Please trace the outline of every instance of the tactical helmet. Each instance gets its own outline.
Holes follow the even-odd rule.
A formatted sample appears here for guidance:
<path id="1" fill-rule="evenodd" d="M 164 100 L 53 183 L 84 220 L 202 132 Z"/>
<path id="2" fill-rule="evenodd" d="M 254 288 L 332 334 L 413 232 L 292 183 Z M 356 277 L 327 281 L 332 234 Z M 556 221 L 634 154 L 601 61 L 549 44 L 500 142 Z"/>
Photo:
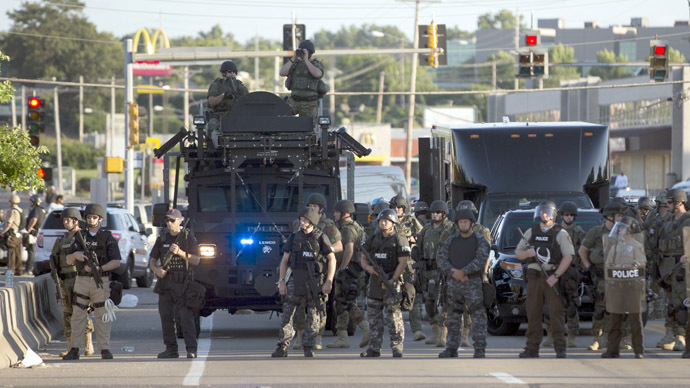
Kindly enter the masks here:
<path id="1" fill-rule="evenodd" d="M 390 221 L 394 223 L 394 224 L 398 224 L 399 223 L 399 219 L 396 212 L 392 209 L 386 209 L 382 211 L 381 211 L 378 216 L 377 218 L 377 222 L 382 219 L 385 219 Z"/>
<path id="2" fill-rule="evenodd" d="M 29 198 L 30 202 L 36 206 L 40 206 L 42 202 L 42 200 L 40 197 L 40 196 L 34 194 Z"/>
<path id="3" fill-rule="evenodd" d="M 298 47 L 300 48 L 298 49 L 307 49 L 312 56 L 315 52 L 315 47 L 313 43 L 309 40 L 304 40 L 302 41 L 301 41 Z"/>
<path id="4" fill-rule="evenodd" d="M 476 221 L 476 218 L 474 214 L 471 210 L 467 208 L 463 208 L 463 209 L 456 210 L 454 213 L 453 222 L 457 223 L 457 221 L 465 219 L 469 220 L 473 223 L 477 222 Z"/>
<path id="5" fill-rule="evenodd" d="M 666 200 L 665 202 L 667 191 L 668 190 L 662 190 L 655 198 L 655 202 L 662 204 L 662 203 L 665 204 Z"/>
<path id="6" fill-rule="evenodd" d="M 448 207 L 446 203 L 446 202 L 440 200 L 437 200 L 433 201 L 429 209 L 433 212 L 439 212 L 448 213 Z"/>
<path id="7" fill-rule="evenodd" d="M 415 213 L 422 212 L 427 212 L 429 211 L 429 207 L 427 203 L 424 201 L 420 201 L 422 200 L 415 202 L 414 207 L 414 211 Z"/>
<path id="8" fill-rule="evenodd" d="M 299 217 L 303 217 L 307 219 L 311 224 L 315 226 L 319 223 L 320 219 L 320 215 L 319 214 L 316 210 L 309 208 L 305 208 L 299 213 Z"/>
<path id="9" fill-rule="evenodd" d="M 226 61 L 224 62 L 223 62 L 220 68 L 220 72 L 223 73 L 227 71 L 234 72 L 236 75 L 238 71 L 237 65 L 232 61 Z"/>
<path id="10" fill-rule="evenodd" d="M 548 214 L 551 218 L 555 220 L 558 212 L 556 204 L 550 200 L 542 200 L 535 209 L 534 214 L 534 220 L 541 223 L 541 214 L 544 213 Z"/>
<path id="11" fill-rule="evenodd" d="M 619 213 L 621 214 L 624 212 L 621 208 L 620 204 L 615 201 L 609 201 L 605 206 L 600 212 L 605 216 L 614 216 Z"/>
<path id="12" fill-rule="evenodd" d="M 387 209 L 390 209 L 389 204 L 384 200 L 377 202 L 376 204 L 373 211 L 374 214 L 379 214 L 383 211 Z"/>
<path id="13" fill-rule="evenodd" d="M 346 213 L 351 214 L 355 213 L 355 207 L 353 202 L 345 199 L 346 200 L 341 200 L 337 202 L 336 203 L 334 207 L 335 210 L 340 212 L 341 213 Z"/>
<path id="14" fill-rule="evenodd" d="M 634 219 L 629 216 L 625 216 L 620 219 L 622 220 L 617 221 L 609 234 L 609 237 L 614 238 L 618 236 L 622 231 L 628 234 L 633 234 L 632 227 L 636 224 Z"/>
<path id="15" fill-rule="evenodd" d="M 87 205 L 84 212 L 84 216 L 86 217 L 90 215 L 96 215 L 102 218 L 105 218 L 105 212 L 102 206 L 98 204 L 91 204 Z"/>
<path id="16" fill-rule="evenodd" d="M 574 202 L 570 201 L 564 201 L 561 205 L 558 211 L 559 214 L 563 214 L 567 213 L 571 214 L 578 215 L 578 208 L 576 204 Z"/>
<path id="17" fill-rule="evenodd" d="M 638 209 L 646 210 L 650 210 L 653 208 L 653 204 L 651 199 L 647 197 L 642 197 L 638 199 Z"/>
<path id="18" fill-rule="evenodd" d="M 313 204 L 317 205 L 321 207 L 321 209 L 325 209 L 327 207 L 326 200 L 326 199 L 322 194 L 318 193 L 311 193 L 307 199 L 306 204 L 308 205 Z"/>
<path id="19" fill-rule="evenodd" d="M 21 201 L 18 195 L 14 194 L 12 194 L 9 200 L 10 203 L 15 204 L 19 204 Z"/>
<path id="20" fill-rule="evenodd" d="M 62 212 L 61 217 L 62 221 L 66 218 L 72 218 L 77 220 L 78 221 L 83 221 L 79 210 L 75 208 L 67 208 Z"/>
<path id="21" fill-rule="evenodd" d="M 456 210 L 467 209 L 471 210 L 475 215 L 475 217 L 478 213 L 476 206 L 473 201 L 468 200 L 464 200 L 459 202 L 456 206 Z"/>
<path id="22" fill-rule="evenodd" d="M 669 190 L 666 195 L 666 199 L 671 199 L 676 202 L 687 202 L 687 194 L 681 189 L 672 189 L 674 190 Z"/>
<path id="23" fill-rule="evenodd" d="M 392 198 L 391 199 L 390 203 L 391 209 L 394 207 L 403 207 L 406 209 L 408 208 L 408 204 L 406 199 L 400 195 L 397 195 Z"/>

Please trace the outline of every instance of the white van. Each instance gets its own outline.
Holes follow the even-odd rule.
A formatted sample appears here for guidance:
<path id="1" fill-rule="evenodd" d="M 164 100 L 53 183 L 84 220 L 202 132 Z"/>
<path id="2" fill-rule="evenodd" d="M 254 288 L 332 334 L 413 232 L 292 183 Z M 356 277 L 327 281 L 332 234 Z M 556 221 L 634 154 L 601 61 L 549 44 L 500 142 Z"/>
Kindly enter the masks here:
<path id="1" fill-rule="evenodd" d="M 405 176 L 401 168 L 394 166 L 355 166 L 355 203 L 370 203 L 376 198 L 383 197 L 387 202 L 394 196 L 401 195 L 405 198 L 409 198 L 406 188 Z M 347 198 L 347 169 L 341 169 L 341 188 L 342 198 Z"/>

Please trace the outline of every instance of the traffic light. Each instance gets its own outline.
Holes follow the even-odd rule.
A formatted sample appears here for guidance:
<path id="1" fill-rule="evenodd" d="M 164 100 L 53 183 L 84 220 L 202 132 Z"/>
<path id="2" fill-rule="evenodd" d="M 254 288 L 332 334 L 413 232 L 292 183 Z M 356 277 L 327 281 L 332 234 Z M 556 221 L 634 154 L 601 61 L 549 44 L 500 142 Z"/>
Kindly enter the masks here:
<path id="1" fill-rule="evenodd" d="M 649 68 L 650 79 L 658 82 L 662 82 L 667 79 L 669 70 L 668 56 L 670 47 L 667 42 L 659 40 L 652 40 L 650 43 L 650 70 Z"/>
<path id="2" fill-rule="evenodd" d="M 37 97 L 30 97 L 28 101 L 27 126 L 31 145 L 38 147 L 40 142 L 39 140 L 40 134 L 44 129 L 44 114 L 43 110 L 44 104 L 44 100 Z"/>
<path id="3" fill-rule="evenodd" d="M 536 49 L 532 51 L 532 75 L 537 78 L 548 78 L 548 51 L 544 49 Z"/>
<path id="4" fill-rule="evenodd" d="M 420 40 L 420 48 L 436 49 L 438 51 L 428 54 L 419 54 L 419 63 L 422 65 L 432 66 L 436 68 L 441 65 L 447 65 L 447 58 L 446 51 L 447 47 L 446 32 L 446 28 L 445 24 L 436 24 L 432 22 L 430 25 L 419 25 L 418 28 Z"/>
<path id="5" fill-rule="evenodd" d="M 524 50 L 518 54 L 518 69 L 516 77 L 523 78 L 530 78 L 532 75 L 532 67 L 533 63 L 532 52 L 528 50 Z"/>
<path id="6" fill-rule="evenodd" d="M 130 102 L 128 107 L 129 119 L 128 126 L 129 124 L 129 143 L 128 147 L 131 148 L 135 145 L 139 143 L 139 108 L 136 103 Z"/>
<path id="7" fill-rule="evenodd" d="M 38 176 L 46 182 L 51 183 L 53 180 L 53 171 L 52 167 L 43 167 L 38 169 Z"/>
<path id="8" fill-rule="evenodd" d="M 427 47 L 429 48 L 436 49 L 438 41 L 437 30 L 437 24 L 433 23 L 427 26 Z M 428 65 L 437 68 L 438 66 L 438 53 L 434 52 L 428 56 Z"/>
<path id="9" fill-rule="evenodd" d="M 541 48 L 541 38 L 539 30 L 528 30 L 523 33 L 521 40 L 522 45 L 518 52 L 518 68 L 516 73 L 516 77 L 523 78 L 548 78 L 548 50 Z"/>
<path id="10" fill-rule="evenodd" d="M 293 47 L 292 32 L 292 24 L 283 24 L 283 50 L 288 51 L 294 51 L 297 47 Z M 306 39 L 306 28 L 304 24 L 295 24 L 295 44 L 298 45 L 302 40 Z M 284 57 L 283 60 L 284 64 L 292 57 Z"/>

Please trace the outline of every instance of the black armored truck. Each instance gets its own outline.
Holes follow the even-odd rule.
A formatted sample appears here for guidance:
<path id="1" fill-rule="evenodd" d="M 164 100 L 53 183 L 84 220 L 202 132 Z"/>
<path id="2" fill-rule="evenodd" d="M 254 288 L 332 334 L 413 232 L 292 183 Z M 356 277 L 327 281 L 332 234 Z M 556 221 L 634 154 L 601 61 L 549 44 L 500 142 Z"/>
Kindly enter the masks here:
<path id="1" fill-rule="evenodd" d="M 217 309 L 226 309 L 231 313 L 241 309 L 260 311 L 278 311 L 281 307 L 277 286 L 282 246 L 293 229 L 293 224 L 306 198 L 313 193 L 321 193 L 327 200 L 327 213 L 332 213 L 335 202 L 341 199 L 340 166 L 343 159 L 350 161 L 347 166 L 354 169 L 353 155 L 362 156 L 370 152 L 345 132 L 344 128 L 331 130 L 329 117 L 319 117 L 316 123 L 313 117 L 294 117 L 290 108 L 279 96 L 266 92 L 253 92 L 237 100 L 228 116 L 222 118 L 220 133 L 212 138 L 205 133 L 203 116 L 195 117 L 196 132 L 181 128 L 177 135 L 155 151 L 156 158 L 165 156 L 167 166 L 175 157 L 177 170 L 173 202 L 176 206 L 181 165 L 187 164 L 183 182 L 188 202 L 186 214 L 190 221 L 188 226 L 199 242 L 201 262 L 195 270 L 195 279 L 207 288 L 202 315 L 207 316 Z M 159 216 L 153 218 L 162 220 L 166 205 L 158 204 L 155 211 Z M 168 152 L 180 144 L 180 153 Z"/>

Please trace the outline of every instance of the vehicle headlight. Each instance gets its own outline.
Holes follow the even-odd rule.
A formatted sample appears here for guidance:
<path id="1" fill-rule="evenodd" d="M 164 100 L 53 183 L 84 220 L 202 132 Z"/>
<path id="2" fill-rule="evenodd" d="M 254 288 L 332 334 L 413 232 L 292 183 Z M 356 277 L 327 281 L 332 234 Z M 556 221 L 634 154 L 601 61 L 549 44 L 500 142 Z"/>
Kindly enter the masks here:
<path id="1" fill-rule="evenodd" d="M 216 245 L 214 244 L 200 244 L 199 247 L 199 254 L 202 259 L 208 259 L 215 258 L 216 256 Z"/>
<path id="2" fill-rule="evenodd" d="M 511 277 L 518 280 L 522 280 L 523 278 L 523 269 L 522 264 L 519 263 L 501 262 L 499 264 L 501 268 L 507 272 Z"/>

